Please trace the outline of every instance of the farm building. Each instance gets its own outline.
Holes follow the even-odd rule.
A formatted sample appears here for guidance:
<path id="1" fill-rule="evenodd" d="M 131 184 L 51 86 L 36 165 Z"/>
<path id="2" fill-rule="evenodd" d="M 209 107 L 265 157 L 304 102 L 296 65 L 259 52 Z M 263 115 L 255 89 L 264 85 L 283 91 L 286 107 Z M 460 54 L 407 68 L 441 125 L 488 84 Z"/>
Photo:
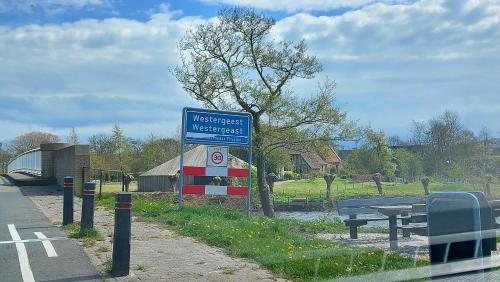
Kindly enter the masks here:
<path id="1" fill-rule="evenodd" d="M 160 191 L 167 192 L 171 192 L 175 191 L 170 179 L 178 173 L 180 168 L 180 155 L 154 168 L 139 175 L 138 180 L 138 191 L 141 192 Z M 207 149 L 207 145 L 200 145 L 184 153 L 184 165 L 189 166 L 206 167 Z M 185 179 L 186 183 L 204 185 L 209 184 L 213 177 L 195 176 L 187 176 Z M 228 167 L 241 168 L 248 166 L 246 162 L 229 154 Z M 222 179 L 221 185 L 225 185 L 226 180 Z"/>
<path id="2" fill-rule="evenodd" d="M 294 172 L 299 173 L 303 173 L 320 172 L 325 173 L 329 172 L 333 169 L 337 173 L 339 172 L 342 160 L 337 153 L 332 147 L 328 146 L 319 154 L 315 151 L 311 150 L 304 152 L 300 151 L 296 151 L 290 150 L 289 153 L 292 159 L 294 166 Z M 286 169 L 284 167 L 283 171 Z"/>

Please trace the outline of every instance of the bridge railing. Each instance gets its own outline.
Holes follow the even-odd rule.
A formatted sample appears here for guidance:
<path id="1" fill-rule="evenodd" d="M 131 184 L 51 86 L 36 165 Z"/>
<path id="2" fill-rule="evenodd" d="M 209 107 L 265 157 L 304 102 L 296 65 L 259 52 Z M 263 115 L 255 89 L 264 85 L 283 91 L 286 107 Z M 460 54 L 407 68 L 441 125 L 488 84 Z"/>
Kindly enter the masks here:
<path id="1" fill-rule="evenodd" d="M 9 163 L 7 169 L 8 173 L 15 172 L 24 172 L 37 175 L 41 175 L 41 166 L 42 161 L 40 148 L 38 148 L 25 152 L 18 156 Z"/>

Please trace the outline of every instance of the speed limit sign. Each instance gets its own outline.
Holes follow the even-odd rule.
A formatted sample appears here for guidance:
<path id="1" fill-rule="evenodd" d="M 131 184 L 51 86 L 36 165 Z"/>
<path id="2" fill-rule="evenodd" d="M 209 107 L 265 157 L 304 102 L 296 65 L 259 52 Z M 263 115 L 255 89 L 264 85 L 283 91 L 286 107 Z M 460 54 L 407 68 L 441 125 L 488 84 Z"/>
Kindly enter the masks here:
<path id="1" fill-rule="evenodd" d="M 226 146 L 207 146 L 207 167 L 227 167 L 229 154 L 228 153 L 228 147 Z"/>

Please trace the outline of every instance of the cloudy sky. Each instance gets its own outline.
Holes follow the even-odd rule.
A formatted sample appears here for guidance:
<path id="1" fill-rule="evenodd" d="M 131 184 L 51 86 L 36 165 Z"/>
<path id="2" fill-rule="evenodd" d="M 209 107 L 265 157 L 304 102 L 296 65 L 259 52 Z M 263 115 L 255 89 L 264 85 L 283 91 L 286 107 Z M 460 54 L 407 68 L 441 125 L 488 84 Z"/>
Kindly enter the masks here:
<path id="1" fill-rule="evenodd" d="M 390 134 L 407 136 L 412 120 L 427 120 L 449 109 L 459 113 L 465 125 L 477 132 L 483 125 L 488 126 L 496 136 L 500 134 L 500 1 L 459 0 L 387 1 L 361 0 L 306 0 L 302 1 L 232 0 L 141 1 L 127 0 L 0 0 L 0 141 L 6 141 L 24 132 L 42 130 L 58 134 L 64 140 L 71 127 L 75 127 L 83 139 L 94 133 L 109 133 L 114 122 L 119 124 L 129 136 L 141 138 L 149 134 L 168 135 L 175 133 L 180 123 L 182 106 L 198 106 L 197 102 L 187 97 L 169 71 L 178 61 L 177 42 L 185 31 L 216 16 L 218 9 L 232 5 L 251 7 L 278 19 L 271 35 L 276 39 L 307 40 L 310 52 L 318 57 L 325 69 L 315 79 L 294 82 L 293 88 L 301 95 L 308 95 L 318 82 L 328 77 L 337 81 L 337 102 L 355 119 L 364 125 L 369 124 Z"/>

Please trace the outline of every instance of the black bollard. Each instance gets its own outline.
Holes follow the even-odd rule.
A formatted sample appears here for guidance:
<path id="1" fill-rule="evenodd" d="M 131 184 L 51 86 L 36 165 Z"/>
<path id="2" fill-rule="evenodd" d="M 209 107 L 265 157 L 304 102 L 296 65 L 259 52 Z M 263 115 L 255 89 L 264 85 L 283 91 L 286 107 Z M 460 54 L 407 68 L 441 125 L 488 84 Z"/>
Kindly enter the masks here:
<path id="1" fill-rule="evenodd" d="M 129 274 L 130 262 L 130 252 L 131 230 L 131 209 L 132 205 L 131 200 L 131 193 L 126 192 L 116 193 L 115 214 L 114 239 L 113 243 L 112 266 L 112 272 L 113 276 L 126 276 Z"/>
<path id="2" fill-rule="evenodd" d="M 82 230 L 86 228 L 93 228 L 94 216 L 94 210 L 95 188 L 95 183 L 85 183 L 84 186 L 83 192 L 81 220 L 81 230 Z"/>
<path id="3" fill-rule="evenodd" d="M 73 224 L 73 177 L 66 176 L 68 177 L 64 177 L 64 181 L 63 204 L 63 225 Z"/>

